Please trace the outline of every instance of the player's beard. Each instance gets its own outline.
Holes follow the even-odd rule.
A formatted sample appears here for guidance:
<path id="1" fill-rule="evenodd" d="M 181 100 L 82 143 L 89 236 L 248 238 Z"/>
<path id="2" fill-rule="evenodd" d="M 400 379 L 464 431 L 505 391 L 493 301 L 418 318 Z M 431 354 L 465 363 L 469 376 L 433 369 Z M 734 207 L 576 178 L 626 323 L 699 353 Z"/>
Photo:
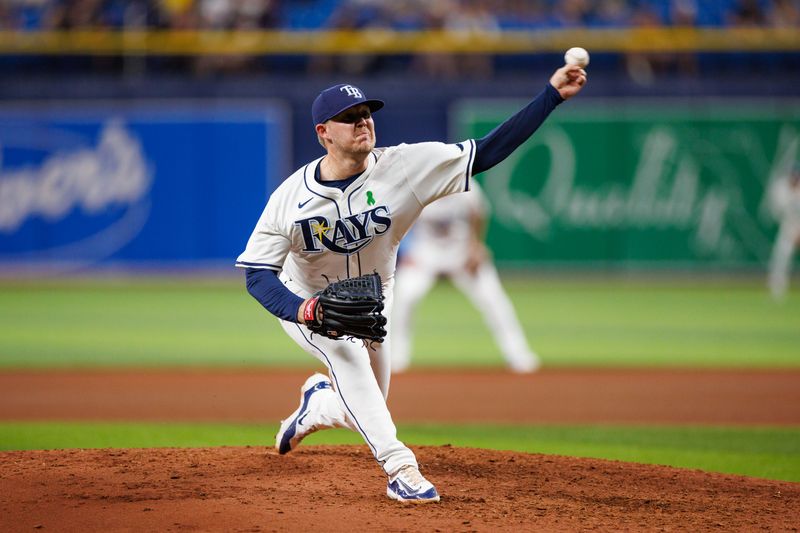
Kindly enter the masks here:
<path id="1" fill-rule="evenodd" d="M 352 152 L 355 154 L 368 154 L 375 148 L 375 136 L 374 131 L 366 127 L 363 131 L 358 131 L 355 135 L 355 139 Z"/>
<path id="2" fill-rule="evenodd" d="M 358 142 L 354 141 L 350 142 L 345 145 L 341 145 L 337 146 L 334 152 L 342 155 L 360 159 L 367 155 L 371 152 L 375 145 L 373 138 L 370 135 L 370 138 Z"/>
<path id="3" fill-rule="evenodd" d="M 340 154 L 341 156 L 352 157 L 356 159 L 362 159 L 368 155 L 375 147 L 375 137 L 374 126 L 365 125 L 361 126 L 353 126 L 347 130 L 342 130 L 337 123 L 335 130 L 331 130 L 332 135 L 331 138 L 332 145 L 330 149 L 334 154 Z"/>

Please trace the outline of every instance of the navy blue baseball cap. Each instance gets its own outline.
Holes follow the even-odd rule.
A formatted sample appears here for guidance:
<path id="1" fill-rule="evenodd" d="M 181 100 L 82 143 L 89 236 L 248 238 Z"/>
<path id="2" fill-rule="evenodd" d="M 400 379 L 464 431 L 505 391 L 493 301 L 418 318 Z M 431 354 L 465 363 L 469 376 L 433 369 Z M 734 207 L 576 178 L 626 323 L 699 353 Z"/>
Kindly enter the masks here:
<path id="1" fill-rule="evenodd" d="M 373 99 L 367 99 L 362 91 L 358 88 L 349 84 L 338 84 L 322 91 L 316 98 L 312 105 L 312 117 L 314 125 L 323 123 L 345 110 L 356 105 L 362 104 L 366 104 L 372 113 L 384 107 L 384 101 Z"/>

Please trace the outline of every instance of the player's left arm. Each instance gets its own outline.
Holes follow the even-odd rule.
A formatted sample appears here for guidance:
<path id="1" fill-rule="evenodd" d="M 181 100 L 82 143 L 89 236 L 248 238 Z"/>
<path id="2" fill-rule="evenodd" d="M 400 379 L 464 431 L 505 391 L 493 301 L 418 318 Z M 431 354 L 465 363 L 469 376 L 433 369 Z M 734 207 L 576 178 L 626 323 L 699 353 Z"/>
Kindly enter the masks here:
<path id="1" fill-rule="evenodd" d="M 247 268 L 246 273 L 246 284 L 248 292 L 266 309 L 272 314 L 283 320 L 303 323 L 299 318 L 299 310 L 305 303 L 304 299 L 295 294 L 284 285 L 278 277 L 278 272 L 270 269 L 263 269 Z"/>
<path id="2" fill-rule="evenodd" d="M 476 141 L 476 151 L 472 169 L 473 175 L 490 169 L 505 159 L 535 132 L 557 106 L 578 93 L 587 81 L 586 73 L 581 67 L 574 65 L 565 65 L 554 72 L 544 90 L 531 101 L 528 105 L 494 129 L 484 137 Z"/>

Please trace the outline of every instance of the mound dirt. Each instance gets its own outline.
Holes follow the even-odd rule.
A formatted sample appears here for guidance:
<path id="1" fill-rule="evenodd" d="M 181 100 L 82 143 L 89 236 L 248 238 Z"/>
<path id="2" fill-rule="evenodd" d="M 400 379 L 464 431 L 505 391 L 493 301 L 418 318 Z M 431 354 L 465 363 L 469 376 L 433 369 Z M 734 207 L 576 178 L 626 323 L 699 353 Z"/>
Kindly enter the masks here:
<path id="1" fill-rule="evenodd" d="M 620 462 L 448 447 L 415 447 L 424 473 L 436 484 L 443 497 L 439 504 L 413 505 L 396 503 L 385 496 L 385 478 L 364 446 L 307 446 L 283 457 L 262 448 L 81 450 L 7 452 L 0 455 L 0 530 L 5 531 L 297 531 L 580 531 L 584 530 L 713 531 L 796 531 L 800 514 L 800 484 Z"/>
<path id="2" fill-rule="evenodd" d="M 446 447 L 414 447 L 424 472 L 443 494 L 441 503 L 409 507 L 385 497 L 385 477 L 365 446 L 304 446 L 284 457 L 264 448 L 81 450 L 0 452 L 0 532 L 41 530 L 58 531 L 451 531 L 796 531 L 800 523 L 800 484 L 620 462 Z M 631 370 L 546 370 L 529 377 L 497 372 L 427 372 L 396 376 L 389 403 L 397 421 L 436 421 L 550 423 L 594 423 L 763 424 L 796 426 L 800 421 L 800 372 L 796 370 L 763 371 Z M 297 407 L 299 387 L 307 371 L 212 371 L 44 372 L 24 371 L 0 373 L 0 420 L 202 421 L 274 423 Z"/>

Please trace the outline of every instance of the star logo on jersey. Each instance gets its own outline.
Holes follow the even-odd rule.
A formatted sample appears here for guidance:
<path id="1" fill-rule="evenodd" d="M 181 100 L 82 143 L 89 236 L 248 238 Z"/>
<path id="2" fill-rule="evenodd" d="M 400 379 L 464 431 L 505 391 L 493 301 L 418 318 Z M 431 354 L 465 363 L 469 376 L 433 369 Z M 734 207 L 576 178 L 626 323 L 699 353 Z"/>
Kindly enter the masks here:
<path id="1" fill-rule="evenodd" d="M 378 206 L 363 212 L 333 221 L 324 216 L 318 215 L 293 222 L 300 229 L 304 244 L 303 251 L 309 253 L 318 253 L 328 250 L 338 254 L 349 255 L 357 253 L 369 244 L 374 238 L 387 232 L 392 223 L 388 206 Z"/>
<path id="2" fill-rule="evenodd" d="M 327 221 L 322 222 L 314 221 L 311 225 L 311 232 L 321 241 L 325 235 L 331 228 L 330 226 L 327 226 Z"/>

